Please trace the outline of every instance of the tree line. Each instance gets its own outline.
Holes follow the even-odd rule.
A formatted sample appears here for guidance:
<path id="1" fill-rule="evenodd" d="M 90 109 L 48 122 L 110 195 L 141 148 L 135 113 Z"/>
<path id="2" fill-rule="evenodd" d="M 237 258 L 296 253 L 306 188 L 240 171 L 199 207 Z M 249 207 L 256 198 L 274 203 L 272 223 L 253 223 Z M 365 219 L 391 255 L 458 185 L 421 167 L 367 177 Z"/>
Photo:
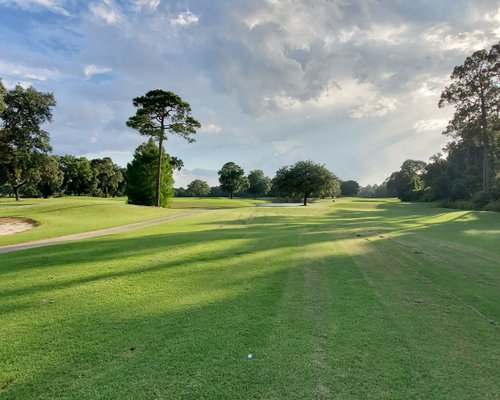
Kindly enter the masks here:
<path id="1" fill-rule="evenodd" d="M 246 177 L 242 168 L 233 162 L 226 162 L 218 172 L 220 186 L 211 188 L 201 180 L 192 181 L 186 189 L 177 188 L 176 195 L 226 194 L 231 198 L 237 193 L 254 197 L 268 195 L 279 196 L 286 199 L 300 199 L 305 206 L 311 197 L 334 197 L 340 195 L 374 197 L 396 196 L 405 201 L 442 201 L 449 206 L 467 208 L 500 210 L 500 41 L 489 50 L 480 50 L 467 57 L 464 64 L 456 67 L 450 77 L 452 83 L 443 90 L 438 107 L 453 106 L 455 111 L 444 133 L 451 139 L 442 154 L 435 154 L 428 163 L 417 160 L 407 160 L 381 184 L 360 188 L 356 181 L 341 181 L 323 165 L 309 160 L 280 168 L 271 180 L 260 170 L 253 170 Z M 149 139 L 135 150 L 134 157 L 125 169 L 118 166 L 108 157 L 91 160 L 70 155 L 58 156 L 50 154 L 49 134 L 41 126 L 52 121 L 52 109 L 56 104 L 53 93 L 41 93 L 30 87 L 25 89 L 19 85 L 8 91 L 0 81 L 0 194 L 12 193 L 18 201 L 20 196 L 90 195 L 107 197 L 127 194 L 129 203 L 160 206 L 166 207 L 174 194 L 173 171 L 183 167 L 182 160 L 165 153 L 164 144 L 170 134 L 179 135 L 191 143 L 201 124 L 191 116 L 191 106 L 175 93 L 156 89 L 132 100 L 137 112 L 126 121 L 126 125 Z"/>
<path id="2" fill-rule="evenodd" d="M 174 194 L 173 182 L 173 171 L 183 168 L 183 161 L 165 152 L 163 144 L 167 139 L 167 133 L 179 135 L 189 142 L 194 142 L 193 136 L 201 124 L 191 116 L 191 106 L 174 93 L 161 90 L 153 90 L 132 100 L 137 109 L 135 114 L 127 120 L 126 125 L 149 137 L 148 141 L 142 144 L 135 150 L 133 160 L 124 168 L 119 167 L 108 157 L 90 160 L 72 155 L 59 156 L 50 154 L 49 134 L 40 127 L 44 124 L 52 121 L 52 109 L 56 104 L 53 93 L 41 93 L 30 87 L 25 89 L 19 85 L 8 91 L 0 81 L 0 195 L 14 194 L 17 201 L 21 196 L 32 197 L 43 197 L 67 195 L 85 195 L 106 197 L 127 195 L 129 203 L 167 207 Z M 215 191 L 226 193 L 231 199 L 236 192 L 245 192 L 254 197 L 268 195 L 273 189 L 273 194 L 289 199 L 300 198 L 305 206 L 311 196 L 334 197 L 340 194 L 340 180 L 324 166 L 308 160 L 299 162 L 294 165 L 280 168 L 272 180 L 264 175 L 263 170 L 253 170 L 246 177 L 242 168 L 233 162 L 228 162 L 218 171 L 220 187 L 211 189 L 205 181 L 194 180 L 183 193 L 202 196 Z"/>
<path id="3" fill-rule="evenodd" d="M 500 211 L 500 41 L 489 50 L 480 50 L 467 57 L 462 65 L 455 67 L 450 77 L 451 83 L 442 91 L 438 107 L 454 106 L 454 114 L 443 133 L 451 139 L 442 152 L 432 156 L 428 162 L 417 160 L 406 160 L 397 171 L 393 172 L 381 186 L 388 195 L 397 197 L 404 201 L 440 201 L 443 206 L 457 208 Z"/>
<path id="4" fill-rule="evenodd" d="M 17 198 L 22 197 L 56 197 L 67 195 L 109 197 L 123 196 L 125 192 L 125 168 L 121 168 L 108 157 L 90 160 L 85 157 L 78 157 L 71 155 L 62 156 L 46 154 L 41 154 L 36 157 L 36 161 L 23 171 L 24 180 L 11 183 L 6 168 L 2 168 L 3 175 L 0 179 L 3 183 L 0 187 L 0 195 L 5 196 L 13 195 Z"/>
<path id="5" fill-rule="evenodd" d="M 246 177 L 243 168 L 233 162 L 226 162 L 218 172 L 220 186 L 210 187 L 207 182 L 197 179 L 191 182 L 186 189 L 180 188 L 176 190 L 176 196 L 180 197 L 195 196 L 201 197 L 206 196 L 216 196 L 227 195 L 231 200 L 236 193 L 242 197 L 277 197 L 282 201 L 301 201 L 305 206 L 311 197 L 331 198 L 338 197 L 341 193 L 341 181 L 323 165 L 309 160 L 300 161 L 293 165 L 280 168 L 273 179 L 266 176 L 262 170 L 252 170 Z"/>

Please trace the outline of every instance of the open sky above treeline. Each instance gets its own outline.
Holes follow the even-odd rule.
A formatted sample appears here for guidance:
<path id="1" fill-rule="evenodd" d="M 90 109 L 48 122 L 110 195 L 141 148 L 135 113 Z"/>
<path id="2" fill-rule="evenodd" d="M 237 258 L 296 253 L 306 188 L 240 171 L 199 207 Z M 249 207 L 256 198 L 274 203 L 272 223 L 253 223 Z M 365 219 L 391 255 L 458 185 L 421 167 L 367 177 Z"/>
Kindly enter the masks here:
<path id="1" fill-rule="evenodd" d="M 0 0 L 0 77 L 9 89 L 17 83 L 54 93 L 58 104 L 54 111 L 54 122 L 47 128 L 55 154 L 71 154 L 93 158 L 109 157 L 122 166 L 129 162 L 136 147 L 146 139 L 125 126 L 125 121 L 135 112 L 131 99 L 156 88 L 174 91 L 191 104 L 194 115 L 203 125 L 196 136 L 197 142 L 191 145 L 179 138 L 169 138 L 165 151 L 182 159 L 186 167 L 176 177 L 176 186 L 185 186 L 196 177 L 217 185 L 217 171 L 226 161 L 234 161 L 248 171 L 261 168 L 271 178 L 279 167 L 308 159 L 324 164 L 342 179 L 356 179 L 362 184 L 380 183 L 407 158 L 426 160 L 441 149 L 447 139 L 440 134 L 453 112 L 451 108 L 437 109 L 438 98 L 454 67 L 475 51 L 489 48 L 500 38 L 500 8 L 497 1 L 481 0 L 404 1 L 400 0 L 231 0 L 209 1 L 123 0 Z"/>

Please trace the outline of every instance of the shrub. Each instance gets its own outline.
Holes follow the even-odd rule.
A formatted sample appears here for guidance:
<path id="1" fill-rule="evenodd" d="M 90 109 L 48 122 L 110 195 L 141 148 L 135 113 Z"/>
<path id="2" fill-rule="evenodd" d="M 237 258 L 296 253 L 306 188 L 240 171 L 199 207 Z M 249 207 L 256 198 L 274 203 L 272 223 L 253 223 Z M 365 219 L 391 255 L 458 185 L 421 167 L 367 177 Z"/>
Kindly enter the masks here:
<path id="1" fill-rule="evenodd" d="M 491 211 L 500 212 L 500 200 L 496 200 L 490 202 L 484 206 L 484 210 L 487 211 Z"/>
<path id="2" fill-rule="evenodd" d="M 475 209 L 482 209 L 489 203 L 491 198 L 489 193 L 482 191 L 478 191 L 480 192 L 475 193 L 472 199 L 472 203 L 473 203 Z"/>
<path id="3" fill-rule="evenodd" d="M 447 200 L 439 204 L 441 207 L 446 208 L 456 209 L 465 210 L 473 210 L 477 209 L 471 201 L 467 201 L 463 200 L 453 201 Z"/>

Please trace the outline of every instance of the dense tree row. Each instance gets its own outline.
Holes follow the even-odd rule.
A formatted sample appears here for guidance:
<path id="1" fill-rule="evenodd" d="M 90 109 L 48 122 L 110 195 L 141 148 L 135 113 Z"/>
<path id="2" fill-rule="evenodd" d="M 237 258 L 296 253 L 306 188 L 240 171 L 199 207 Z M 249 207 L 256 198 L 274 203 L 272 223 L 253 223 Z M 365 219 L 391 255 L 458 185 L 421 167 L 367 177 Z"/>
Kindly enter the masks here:
<path id="1" fill-rule="evenodd" d="M 364 198 L 384 198 L 393 197 L 394 195 L 388 190 L 387 185 L 387 180 L 381 184 L 368 185 L 364 187 L 360 187 L 357 196 Z"/>
<path id="2" fill-rule="evenodd" d="M 21 195 L 32 197 L 46 197 L 66 194 L 73 195 L 114 196 L 123 194 L 123 171 L 109 158 L 90 160 L 83 157 L 78 158 L 70 155 L 62 156 L 50 155 L 51 147 L 49 141 L 49 134 L 41 128 L 42 124 L 52 121 L 52 109 L 56 104 L 53 94 L 37 92 L 32 86 L 26 89 L 18 85 L 13 90 L 6 90 L 0 80 L 0 194 L 5 195 L 13 194 L 18 201 Z"/>
<path id="3" fill-rule="evenodd" d="M 488 193 L 482 189 L 484 183 L 480 166 L 473 167 L 467 166 L 467 150 L 463 143 L 453 143 L 447 145 L 448 156 L 445 160 L 440 154 L 433 156 L 429 163 L 413 160 L 406 160 L 402 165 L 400 170 L 392 173 L 386 183 L 389 195 L 395 195 L 403 201 L 441 201 L 441 205 L 457 208 L 500 211 L 500 181 L 498 172 L 492 180 L 492 185 Z"/>
<path id="4" fill-rule="evenodd" d="M 61 156 L 46 154 L 40 154 L 37 166 L 32 166 L 28 169 L 29 177 L 21 186 L 17 188 L 17 196 L 24 197 L 54 197 L 66 195 L 82 195 L 104 197 L 124 196 L 125 191 L 125 169 L 118 166 L 109 158 L 88 160 L 87 158 L 70 155 Z M 0 195 L 5 196 L 16 195 L 15 190 L 10 182 L 6 169 L 2 167 L 2 176 L 0 176 Z"/>
<path id="5" fill-rule="evenodd" d="M 500 210 L 500 41 L 490 49 L 475 52 L 453 71 L 450 84 L 442 92 L 438 107 L 453 105 L 455 112 L 444 133 L 453 140 L 444 148 L 445 156 L 438 154 L 432 157 L 429 163 L 416 160 L 408 160 L 382 184 L 361 188 L 355 180 L 341 181 L 323 165 L 308 161 L 300 161 L 293 165 L 280 168 L 273 179 L 267 178 L 262 170 L 253 170 L 246 176 L 244 170 L 234 162 L 225 163 L 218 172 L 220 186 L 210 188 L 206 182 L 199 180 L 192 181 L 186 189 L 176 189 L 176 196 L 232 196 L 236 193 L 253 197 L 270 196 L 301 200 L 305 206 L 310 197 L 360 196 L 369 197 L 397 196 L 403 201 L 424 201 L 444 200 L 447 204 L 480 209 Z M 167 139 L 167 133 L 179 135 L 191 143 L 200 123 L 192 117 L 190 105 L 174 93 L 161 90 L 153 90 L 132 100 L 137 112 L 125 123 L 150 139 L 137 148 L 133 159 L 126 169 L 120 168 L 109 158 L 89 160 L 84 157 L 50 155 L 49 134 L 40 127 L 52 121 L 52 109 L 56 104 L 53 94 L 37 92 L 33 87 L 25 89 L 19 85 L 8 91 L 0 81 L 0 195 L 13 194 L 17 201 L 21 195 L 44 197 L 62 195 L 89 195 L 106 197 L 127 194 L 129 202 L 136 204 L 167 206 L 173 194 L 173 170 L 182 168 L 182 161 L 165 153 L 163 144 Z"/>
<path id="6" fill-rule="evenodd" d="M 231 199 L 236 192 L 243 197 L 251 197 L 255 198 L 264 196 L 279 197 L 284 201 L 301 200 L 305 206 L 310 196 L 321 197 L 336 197 L 340 195 L 340 180 L 323 165 L 308 161 L 301 161 L 293 165 L 280 168 L 273 179 L 267 178 L 262 170 L 252 170 L 246 177 L 243 168 L 233 162 L 228 162 L 218 171 L 220 186 L 210 188 L 206 182 L 197 179 L 191 182 L 186 189 L 182 188 L 176 189 L 176 196 L 180 197 L 193 196 L 217 196 L 226 195 Z"/>
<path id="7" fill-rule="evenodd" d="M 429 201 L 440 200 L 445 205 L 453 207 L 493 210 L 500 211 L 500 41 L 488 51 L 480 50 L 467 57 L 463 65 L 456 66 L 451 76 L 452 83 L 443 90 L 438 107 L 449 105 L 455 106 L 455 112 L 444 133 L 452 139 L 444 149 L 445 156 L 437 154 L 430 159 L 429 163 L 413 160 L 406 160 L 398 171 L 394 172 L 387 181 L 387 188 L 390 193 L 398 196 L 401 200 L 410 201 L 420 200 Z"/>

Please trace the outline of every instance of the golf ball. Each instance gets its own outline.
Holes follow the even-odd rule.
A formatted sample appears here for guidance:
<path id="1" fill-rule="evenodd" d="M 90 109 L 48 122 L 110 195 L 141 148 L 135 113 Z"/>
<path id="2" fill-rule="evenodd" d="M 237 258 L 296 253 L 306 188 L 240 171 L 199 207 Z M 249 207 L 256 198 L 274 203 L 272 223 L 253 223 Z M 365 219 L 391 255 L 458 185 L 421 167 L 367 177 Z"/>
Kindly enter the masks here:
<path id="1" fill-rule="evenodd" d="M 248 359 L 252 359 L 253 357 L 253 355 L 252 354 L 248 354 L 247 357 Z"/>

